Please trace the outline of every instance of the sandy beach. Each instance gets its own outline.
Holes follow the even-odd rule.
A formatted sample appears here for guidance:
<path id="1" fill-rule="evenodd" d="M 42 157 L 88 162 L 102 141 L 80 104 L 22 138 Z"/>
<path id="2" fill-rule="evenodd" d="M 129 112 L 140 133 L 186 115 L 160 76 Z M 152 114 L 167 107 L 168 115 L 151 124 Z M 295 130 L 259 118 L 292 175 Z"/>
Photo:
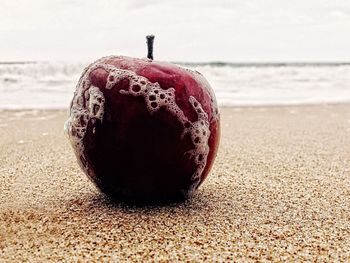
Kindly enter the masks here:
<path id="1" fill-rule="evenodd" d="M 68 113 L 62 110 L 32 111 L 0 111 L 0 262 L 44 262 L 65 260 L 70 261 L 162 261 L 258 261 L 350 261 L 350 104 L 337 105 L 221 108 L 222 128 L 221 143 L 217 159 L 210 175 L 193 198 L 183 203 L 164 206 L 130 207 L 124 204 L 115 204 L 99 193 L 78 167 L 72 150 L 63 132 L 63 125 Z"/>

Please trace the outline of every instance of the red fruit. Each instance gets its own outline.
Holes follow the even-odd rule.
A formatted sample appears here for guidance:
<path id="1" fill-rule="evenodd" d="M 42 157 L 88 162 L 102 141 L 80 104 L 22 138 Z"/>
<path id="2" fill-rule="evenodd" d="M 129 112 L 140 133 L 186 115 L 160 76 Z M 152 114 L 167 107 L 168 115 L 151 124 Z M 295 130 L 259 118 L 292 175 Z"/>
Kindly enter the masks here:
<path id="1" fill-rule="evenodd" d="M 219 116 L 215 96 L 209 84 L 201 74 L 169 63 L 120 56 L 102 58 L 89 66 L 82 75 L 77 86 L 71 106 L 70 115 L 66 128 L 80 165 L 89 178 L 104 192 L 112 197 L 132 199 L 172 199 L 178 197 L 189 197 L 207 176 L 215 158 L 219 142 Z"/>

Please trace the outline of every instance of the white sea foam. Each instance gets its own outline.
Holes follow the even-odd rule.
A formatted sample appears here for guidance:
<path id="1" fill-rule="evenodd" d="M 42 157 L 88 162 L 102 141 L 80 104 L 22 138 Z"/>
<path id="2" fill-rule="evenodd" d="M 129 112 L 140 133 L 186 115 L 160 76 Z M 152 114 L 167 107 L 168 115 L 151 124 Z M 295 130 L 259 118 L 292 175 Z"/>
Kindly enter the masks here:
<path id="1" fill-rule="evenodd" d="M 209 82 L 214 90 L 220 106 L 265 105 L 277 105 L 323 103 L 350 102 L 350 64 L 337 65 L 335 64 L 323 65 L 312 64 L 308 65 L 254 65 L 206 64 L 208 65 L 186 65 L 186 67 L 197 70 L 202 73 Z M 68 108 L 72 96 L 81 73 L 86 64 L 80 63 L 75 64 L 59 62 L 43 62 L 30 64 L 0 64 L 0 109 L 9 108 L 46 108 Z"/>

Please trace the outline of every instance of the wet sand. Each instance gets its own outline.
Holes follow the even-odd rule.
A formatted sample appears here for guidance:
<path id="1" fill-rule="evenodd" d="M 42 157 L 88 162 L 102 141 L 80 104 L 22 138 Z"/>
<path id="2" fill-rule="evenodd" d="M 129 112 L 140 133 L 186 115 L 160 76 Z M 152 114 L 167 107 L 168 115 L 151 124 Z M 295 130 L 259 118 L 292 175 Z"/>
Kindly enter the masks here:
<path id="1" fill-rule="evenodd" d="M 85 261 L 89 259 L 93 261 L 177 261 L 226 261 L 230 260 L 315 261 L 350 261 L 350 104 L 339 105 L 271 107 L 221 108 L 222 138 L 217 159 L 210 175 L 193 198 L 183 203 L 164 206 L 135 207 L 113 203 L 97 191 L 77 165 L 73 152 L 63 133 L 63 124 L 68 114 L 64 111 L 0 111 L 0 262 L 23 261 Z"/>

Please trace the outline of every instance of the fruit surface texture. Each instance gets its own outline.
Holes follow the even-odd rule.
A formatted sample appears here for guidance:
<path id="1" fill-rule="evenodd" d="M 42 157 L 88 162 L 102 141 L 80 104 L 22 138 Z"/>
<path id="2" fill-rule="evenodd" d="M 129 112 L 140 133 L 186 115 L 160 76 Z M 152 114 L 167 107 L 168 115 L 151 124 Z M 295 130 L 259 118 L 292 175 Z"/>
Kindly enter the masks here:
<path id="1" fill-rule="evenodd" d="M 70 108 L 70 116 L 66 123 L 65 128 L 79 163 L 84 172 L 97 186 L 101 191 L 115 198 L 132 199 L 165 199 L 190 197 L 207 176 L 214 161 L 218 149 L 220 133 L 220 119 L 215 96 L 209 84 L 200 73 L 170 63 L 119 56 L 101 58 L 86 68 L 79 81 Z"/>

